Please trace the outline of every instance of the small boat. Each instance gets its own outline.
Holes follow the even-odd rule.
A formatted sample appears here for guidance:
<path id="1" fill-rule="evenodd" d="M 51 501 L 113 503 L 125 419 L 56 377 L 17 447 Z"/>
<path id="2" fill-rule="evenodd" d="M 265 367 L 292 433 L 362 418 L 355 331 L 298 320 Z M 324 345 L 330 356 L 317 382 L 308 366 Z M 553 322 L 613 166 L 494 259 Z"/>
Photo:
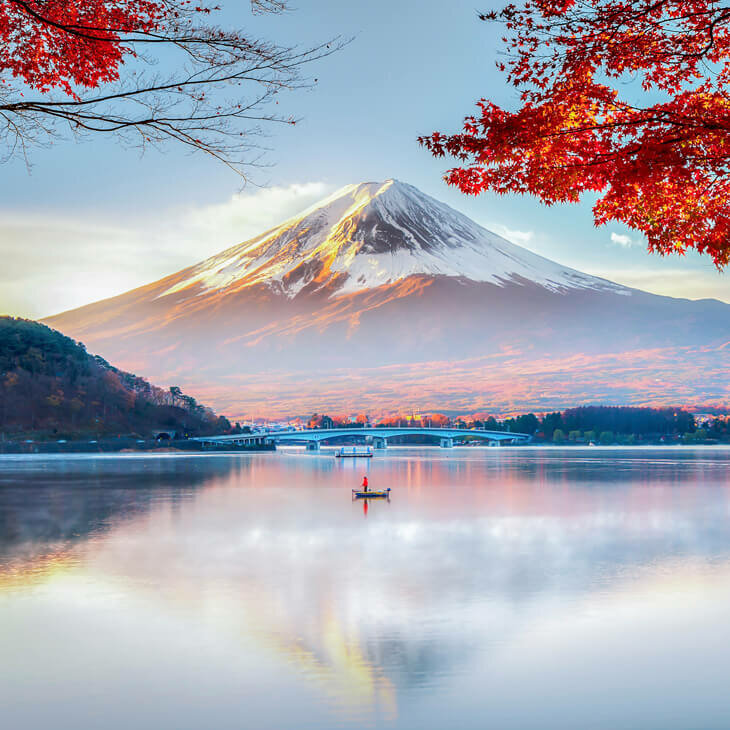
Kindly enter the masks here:
<path id="1" fill-rule="evenodd" d="M 374 456 L 372 447 L 366 447 L 362 448 L 354 446 L 352 447 L 341 447 L 335 451 L 335 456 L 339 458 L 346 457 L 351 457 L 349 458 L 358 457 L 371 458 Z"/>
<path id="2" fill-rule="evenodd" d="M 353 499 L 361 499 L 382 498 L 389 499 L 391 490 L 389 487 L 388 489 L 384 490 L 370 490 L 366 492 L 364 491 L 353 489 L 352 494 Z"/>

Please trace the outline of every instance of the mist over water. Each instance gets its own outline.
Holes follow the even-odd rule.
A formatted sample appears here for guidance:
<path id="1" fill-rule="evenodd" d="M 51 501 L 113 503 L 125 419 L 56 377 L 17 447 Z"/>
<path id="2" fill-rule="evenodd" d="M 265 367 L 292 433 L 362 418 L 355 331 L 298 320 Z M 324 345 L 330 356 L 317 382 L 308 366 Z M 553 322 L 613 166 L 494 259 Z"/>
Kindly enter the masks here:
<path id="1" fill-rule="evenodd" d="M 343 460 L 291 450 L 259 455 L 0 457 L 0 726 L 11 728 L 232 728 L 607 728 L 727 728 L 730 704 L 725 682 L 730 668 L 730 449 L 438 449 L 392 448 L 370 460 Z M 392 487 L 392 501 L 352 502 L 350 492 L 367 472 L 372 489 Z"/>

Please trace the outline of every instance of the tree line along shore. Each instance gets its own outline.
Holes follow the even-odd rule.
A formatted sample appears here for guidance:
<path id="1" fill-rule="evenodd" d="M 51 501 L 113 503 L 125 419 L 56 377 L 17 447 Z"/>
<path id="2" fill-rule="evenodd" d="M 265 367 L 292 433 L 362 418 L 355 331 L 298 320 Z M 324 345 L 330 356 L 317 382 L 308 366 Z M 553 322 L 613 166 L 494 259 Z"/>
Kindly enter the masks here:
<path id="1" fill-rule="evenodd" d="M 229 421 L 173 385 L 165 390 L 138 376 L 116 368 L 101 357 L 88 353 L 83 345 L 40 323 L 20 318 L 0 317 L 0 453 L 48 451 L 112 451 L 164 449 L 187 450 L 199 448 L 191 437 L 243 433 L 251 430 Z M 451 416 L 437 413 L 415 416 L 399 415 L 372 419 L 364 413 L 354 419 L 317 414 L 298 422 L 310 428 L 329 428 L 361 426 L 452 427 L 464 430 L 463 442 L 470 442 L 469 428 L 530 434 L 534 443 L 570 445 L 605 444 L 699 444 L 730 443 L 730 417 L 718 411 L 699 419 L 686 409 L 621 406 L 584 406 L 538 415 L 529 413 L 502 419 L 487 415 Z M 403 440 L 418 443 L 416 435 Z"/>
<path id="2" fill-rule="evenodd" d="M 528 413 L 501 419 L 491 416 L 450 416 L 438 413 L 426 415 L 400 415 L 374 419 L 362 414 L 354 421 L 315 413 L 305 424 L 310 428 L 344 428 L 378 426 L 426 428 L 449 427 L 464 430 L 464 441 L 476 440 L 468 435 L 471 429 L 530 434 L 533 443 L 575 445 L 697 444 L 730 443 L 730 416 L 720 412 L 699 417 L 685 409 L 624 406 L 581 406 L 539 415 Z M 415 435 L 403 438 L 413 442 L 419 439 Z"/>
<path id="3" fill-rule="evenodd" d="M 27 444 L 53 442 L 60 444 L 77 441 L 114 450 L 163 441 L 231 432 L 231 423 L 175 386 L 165 389 L 151 384 L 143 378 L 116 368 L 101 357 L 88 353 L 83 345 L 42 324 L 29 320 L 0 316 L 0 442 L 9 450 L 8 442 Z"/>

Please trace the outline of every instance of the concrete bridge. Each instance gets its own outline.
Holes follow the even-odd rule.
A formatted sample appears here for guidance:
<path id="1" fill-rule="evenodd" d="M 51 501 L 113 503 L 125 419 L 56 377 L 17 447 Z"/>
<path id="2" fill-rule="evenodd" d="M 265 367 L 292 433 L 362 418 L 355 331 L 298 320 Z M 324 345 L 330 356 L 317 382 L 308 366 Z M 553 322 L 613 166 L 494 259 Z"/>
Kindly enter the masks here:
<path id="1" fill-rule="evenodd" d="M 463 439 L 468 436 L 493 444 L 511 444 L 528 442 L 531 437 L 527 434 L 510 432 L 468 429 L 415 427 L 411 428 L 395 427 L 375 427 L 371 428 L 345 428 L 290 430 L 246 434 L 206 437 L 199 437 L 195 439 L 203 443 L 218 445 L 229 443 L 239 445 L 257 445 L 273 442 L 281 444 L 292 443 L 305 443 L 308 450 L 319 450 L 321 443 L 345 437 L 354 437 L 379 449 L 387 448 L 388 440 L 397 437 L 414 435 L 430 437 L 444 448 L 452 448 L 456 439 Z"/>

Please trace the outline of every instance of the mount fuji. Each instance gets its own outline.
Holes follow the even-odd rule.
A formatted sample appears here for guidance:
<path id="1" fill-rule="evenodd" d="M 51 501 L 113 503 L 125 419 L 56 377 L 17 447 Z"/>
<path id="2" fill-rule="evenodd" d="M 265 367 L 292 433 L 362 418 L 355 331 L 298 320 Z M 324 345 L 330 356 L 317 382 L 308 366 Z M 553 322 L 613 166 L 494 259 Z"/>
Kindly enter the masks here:
<path id="1" fill-rule="evenodd" d="M 44 322 L 81 341 L 119 366 L 159 381 L 178 384 L 233 417 L 290 415 L 318 411 L 434 409 L 501 413 L 525 409 L 544 410 L 582 403 L 721 404 L 730 400 L 725 363 L 730 342 L 730 305 L 714 300 L 694 301 L 657 296 L 576 271 L 539 256 L 483 228 L 459 212 L 402 182 L 390 181 L 350 185 L 271 230 L 175 274 L 122 295 L 49 318 Z"/>

